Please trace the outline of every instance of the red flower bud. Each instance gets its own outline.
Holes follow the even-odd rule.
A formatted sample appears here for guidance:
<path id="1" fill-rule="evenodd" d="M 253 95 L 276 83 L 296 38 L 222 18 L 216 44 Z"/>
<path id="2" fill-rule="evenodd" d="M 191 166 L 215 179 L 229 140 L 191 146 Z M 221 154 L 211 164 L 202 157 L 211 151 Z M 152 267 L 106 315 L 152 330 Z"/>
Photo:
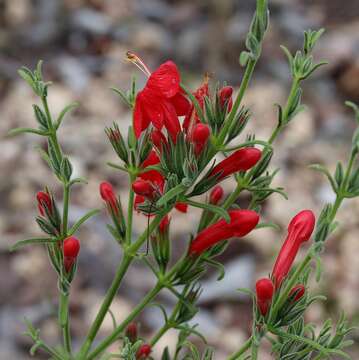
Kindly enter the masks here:
<path id="1" fill-rule="evenodd" d="M 159 225 L 159 230 L 162 234 L 163 233 L 168 229 L 170 223 L 170 219 L 168 215 L 166 215 L 161 221 Z"/>
<path id="2" fill-rule="evenodd" d="M 188 207 L 189 206 L 185 203 L 177 202 L 175 205 L 176 210 L 177 210 L 183 213 L 187 213 Z"/>
<path id="3" fill-rule="evenodd" d="M 36 194 L 38 205 L 38 209 L 41 216 L 45 216 L 46 214 L 45 207 L 47 208 L 51 215 L 53 209 L 52 208 L 52 200 L 50 195 L 46 192 L 41 191 Z"/>
<path id="4" fill-rule="evenodd" d="M 280 286 L 283 280 L 288 273 L 303 242 L 308 241 L 314 229 L 315 223 L 315 217 L 312 211 L 308 210 L 305 210 L 298 213 L 291 221 L 288 227 L 288 235 L 282 246 L 274 266 L 272 274 L 276 288 Z"/>
<path id="5" fill-rule="evenodd" d="M 228 212 L 230 219 L 230 223 L 228 223 L 223 219 L 201 231 L 192 242 L 189 251 L 190 256 L 194 254 L 199 255 L 209 248 L 217 243 L 235 236 L 238 237 L 242 237 L 246 235 L 255 228 L 259 221 L 259 217 L 257 213 L 251 210 L 232 210 Z"/>
<path id="6" fill-rule="evenodd" d="M 258 162 L 261 157 L 261 151 L 253 147 L 249 147 L 247 148 L 243 148 L 238 150 L 214 167 L 211 173 L 213 175 L 220 173 L 218 180 L 220 181 L 226 177 L 234 173 L 241 171 L 245 171 L 251 168 Z"/>
<path id="7" fill-rule="evenodd" d="M 100 185 L 100 194 L 103 200 L 115 211 L 117 208 L 117 199 L 112 185 L 108 182 L 102 182 Z"/>
<path id="8" fill-rule="evenodd" d="M 212 190 L 210 194 L 210 196 L 209 200 L 210 204 L 217 205 L 221 200 L 223 198 L 224 192 L 223 188 L 219 185 L 216 185 Z"/>
<path id="9" fill-rule="evenodd" d="M 200 123 L 196 124 L 196 126 L 195 124 L 191 133 L 190 140 L 194 143 L 195 155 L 199 155 L 207 143 L 208 139 L 210 135 L 210 130 L 208 126 L 208 125 Z"/>
<path id="10" fill-rule="evenodd" d="M 65 270 L 68 271 L 70 270 L 74 262 L 75 262 L 80 250 L 80 243 L 78 239 L 73 236 L 69 236 L 71 237 L 66 238 L 63 243 L 63 248 L 64 262 Z"/>
<path id="11" fill-rule="evenodd" d="M 133 322 L 134 323 L 131 323 L 127 326 L 125 335 L 131 342 L 132 343 L 136 342 L 137 338 L 137 324 Z"/>
<path id="12" fill-rule="evenodd" d="M 134 202 L 134 208 L 136 211 L 140 211 L 138 209 L 138 205 L 143 203 L 145 201 L 145 197 L 140 195 L 138 195 L 136 194 Z"/>
<path id="13" fill-rule="evenodd" d="M 141 345 L 136 354 L 136 359 L 146 359 L 150 354 L 152 350 L 150 345 L 148 344 L 144 344 L 142 345 Z"/>
<path id="14" fill-rule="evenodd" d="M 260 311 L 264 317 L 267 313 L 271 303 L 274 292 L 274 286 L 271 280 L 267 278 L 262 278 L 256 282 L 256 286 L 257 304 Z"/>
<path id="15" fill-rule="evenodd" d="M 163 176 L 159 171 L 155 170 L 150 170 L 148 171 L 143 171 L 139 176 L 141 179 L 150 181 L 151 182 L 158 185 L 158 186 L 162 191 L 165 180 Z M 157 154 L 153 149 L 149 154 L 147 158 L 145 160 L 140 166 L 144 169 L 149 166 L 156 165 L 160 163 L 160 160 Z"/>
<path id="16" fill-rule="evenodd" d="M 291 289 L 290 294 L 289 292 L 289 297 L 293 296 L 295 293 L 295 296 L 293 300 L 296 302 L 298 301 L 304 296 L 305 292 L 305 286 L 303 284 L 299 284 L 297 285 Z"/>
<path id="17" fill-rule="evenodd" d="M 137 194 L 148 198 L 151 199 L 154 197 L 156 190 L 153 184 L 149 181 L 141 179 L 138 179 L 133 182 L 132 187 L 133 191 Z"/>
<path id="18" fill-rule="evenodd" d="M 232 87 L 228 86 L 224 86 L 224 87 L 220 89 L 219 94 L 220 105 L 223 110 L 227 110 L 229 112 L 231 111 L 233 103 L 232 99 L 233 89 Z M 225 108 L 227 105 L 227 109 Z"/>

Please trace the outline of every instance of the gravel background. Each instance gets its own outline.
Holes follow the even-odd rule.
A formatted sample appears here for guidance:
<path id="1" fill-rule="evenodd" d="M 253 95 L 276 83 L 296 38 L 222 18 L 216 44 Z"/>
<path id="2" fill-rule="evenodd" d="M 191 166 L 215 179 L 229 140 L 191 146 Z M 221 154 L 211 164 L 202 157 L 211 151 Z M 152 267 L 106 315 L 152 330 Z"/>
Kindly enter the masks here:
<path id="1" fill-rule="evenodd" d="M 173 59 L 180 66 L 185 82 L 194 88 L 199 84 L 201 72 L 210 71 L 216 79 L 238 86 L 243 72 L 237 61 L 252 14 L 255 0 L 211 0 L 171 1 L 151 0 L 0 0 L 0 177 L 0 359 L 28 359 L 29 341 L 22 336 L 24 315 L 41 327 L 42 336 L 52 344 L 60 340 L 55 321 L 57 294 L 57 285 L 44 250 L 38 246 L 9 254 L 8 247 L 17 240 L 39 234 L 34 219 L 36 212 L 34 194 L 46 185 L 50 186 L 60 198 L 61 193 L 55 180 L 34 149 L 40 140 L 30 135 L 9 139 L 4 135 L 15 126 L 35 126 L 31 106 L 36 101 L 27 86 L 18 77 L 16 71 L 23 64 L 33 68 L 39 58 L 43 59 L 46 78 L 55 82 L 50 90 L 49 101 L 53 114 L 58 114 L 64 105 L 75 100 L 82 104 L 66 121 L 59 135 L 64 148 L 69 153 L 77 174 L 87 178 L 90 184 L 73 189 L 70 217 L 72 221 L 89 209 L 102 206 L 98 193 L 98 184 L 105 179 L 113 181 L 126 204 L 127 179 L 107 167 L 104 162 L 116 160 L 102 129 L 116 120 L 124 130 L 132 117 L 110 89 L 110 85 L 127 89 L 132 74 L 136 74 L 140 86 L 145 80 L 134 67 L 123 61 L 126 50 L 137 51 L 153 69 L 165 59 Z M 342 105 L 345 99 L 359 102 L 359 6 L 357 1 L 321 0 L 271 0 L 271 26 L 264 46 L 263 55 L 244 102 L 254 111 L 247 133 L 255 131 L 258 138 L 267 138 L 276 123 L 275 103 L 284 103 L 289 89 L 289 73 L 285 58 L 278 45 L 283 44 L 294 50 L 301 46 L 303 29 L 326 26 L 327 30 L 316 51 L 316 57 L 330 60 L 330 65 L 323 68 L 304 86 L 304 101 L 309 108 L 297 117 L 277 142 L 272 168 L 281 168 L 274 184 L 285 187 L 290 199 L 286 201 L 276 194 L 264 206 L 264 218 L 285 227 L 292 215 L 303 208 L 312 208 L 318 214 L 324 203 L 332 200 L 332 193 L 322 176 L 307 168 L 310 163 L 323 163 L 333 170 L 336 161 L 345 158 L 355 124 L 349 111 Z M 250 326 L 250 299 L 238 295 L 234 288 L 253 287 L 256 277 L 268 274 L 283 237 L 282 233 L 267 229 L 255 232 L 244 240 L 232 242 L 231 248 L 223 257 L 227 268 L 226 278 L 220 283 L 215 282 L 215 274 L 209 272 L 205 281 L 200 313 L 196 319 L 209 342 L 217 348 L 215 360 L 222 360 L 244 340 Z M 319 323 L 329 316 L 336 317 L 343 308 L 355 325 L 359 322 L 359 262 L 359 200 L 345 202 L 339 216 L 341 227 L 330 240 L 323 258 L 325 270 L 319 286 L 313 282 L 313 291 L 327 294 L 327 302 L 313 305 L 307 313 L 308 320 Z M 78 275 L 75 281 L 71 298 L 72 326 L 75 348 L 79 344 L 95 314 L 120 258 L 120 251 L 105 230 L 106 218 L 104 213 L 89 222 L 79 235 L 82 243 Z M 111 309 L 120 322 L 154 282 L 152 275 L 138 263 L 131 268 Z M 192 208 L 187 215 L 177 213 L 173 219 L 173 244 L 179 253 L 188 234 L 195 226 L 196 213 Z M 141 315 L 141 335 L 149 338 L 162 322 L 158 309 L 150 308 Z M 175 333 L 169 331 L 154 353 L 155 360 L 162 346 L 176 343 Z M 99 336 L 104 336 L 111 330 L 112 322 L 107 318 Z M 144 218 L 137 216 L 135 231 L 140 232 L 146 224 Z M 160 298 L 169 308 L 173 303 L 173 298 L 165 292 Z M 353 359 L 359 358 L 359 344 L 351 349 Z M 270 354 L 264 352 L 259 359 L 271 359 Z M 226 182 L 228 193 L 233 187 L 233 183 Z M 353 339 L 358 341 L 358 332 L 353 334 Z M 45 358 L 39 352 L 35 358 Z"/>

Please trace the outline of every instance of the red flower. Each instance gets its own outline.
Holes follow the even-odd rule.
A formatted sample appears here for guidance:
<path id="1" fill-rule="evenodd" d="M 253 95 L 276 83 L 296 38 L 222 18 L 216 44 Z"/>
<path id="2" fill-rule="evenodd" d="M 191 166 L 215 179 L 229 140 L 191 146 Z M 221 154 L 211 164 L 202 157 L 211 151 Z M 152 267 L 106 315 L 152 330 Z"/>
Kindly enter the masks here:
<path id="1" fill-rule="evenodd" d="M 216 185 L 212 190 L 210 194 L 210 196 L 209 200 L 210 204 L 217 205 L 221 200 L 223 198 L 224 192 L 223 188 L 219 185 Z"/>
<path id="2" fill-rule="evenodd" d="M 46 192 L 41 191 L 36 194 L 38 205 L 38 209 L 41 216 L 45 216 L 46 215 L 45 206 L 50 214 L 51 214 L 53 209 L 52 200 L 50 194 L 47 192 Z"/>
<path id="3" fill-rule="evenodd" d="M 233 88 L 229 86 L 225 86 L 221 88 L 218 95 L 219 97 L 220 105 L 222 109 L 223 110 L 227 110 L 225 111 L 230 112 L 232 108 L 233 104 L 232 96 L 233 92 Z"/>
<path id="4" fill-rule="evenodd" d="M 149 181 L 141 179 L 138 179 L 133 182 L 132 187 L 133 191 L 138 195 L 140 195 L 146 198 L 148 198 L 152 200 L 155 196 L 156 192 L 156 187 Z"/>
<path id="5" fill-rule="evenodd" d="M 183 127 L 186 132 L 190 131 L 191 127 L 200 122 L 200 120 L 196 111 L 194 104 L 192 103 L 186 116 L 183 123 Z M 193 94 L 197 101 L 201 109 L 203 110 L 204 106 L 204 100 L 206 96 L 209 96 L 209 92 L 208 81 L 209 80 L 208 76 L 206 76 L 204 82 Z"/>
<path id="6" fill-rule="evenodd" d="M 289 297 L 293 296 L 295 293 L 294 300 L 293 298 L 294 302 L 300 301 L 299 300 L 304 296 L 305 292 L 305 286 L 303 284 L 299 284 L 297 285 L 291 289 L 290 294 L 289 292 Z"/>
<path id="7" fill-rule="evenodd" d="M 235 236 L 238 237 L 243 237 L 256 227 L 259 220 L 259 215 L 255 212 L 251 210 L 232 210 L 228 212 L 230 217 L 230 223 L 228 223 L 223 219 L 201 231 L 191 243 L 189 251 L 190 255 L 194 254 L 199 255 L 211 246 Z"/>
<path id="8" fill-rule="evenodd" d="M 112 185 L 108 182 L 102 182 L 100 185 L 100 194 L 102 198 L 111 209 L 116 212 L 116 211 L 118 208 L 117 203 L 117 199 Z"/>
<path id="9" fill-rule="evenodd" d="M 63 245 L 64 265 L 67 272 L 71 270 L 71 268 L 74 263 L 75 262 L 80 250 L 80 243 L 78 239 L 72 236 L 70 236 L 64 240 Z"/>
<path id="10" fill-rule="evenodd" d="M 261 151 L 253 147 L 249 147 L 247 148 L 243 148 L 238 150 L 214 167 L 210 175 L 220 174 L 218 180 L 219 181 L 232 174 L 241 171 L 245 171 L 251 168 L 258 162 L 261 157 Z"/>
<path id="11" fill-rule="evenodd" d="M 208 125 L 200 123 L 199 123 L 195 125 L 194 125 L 192 130 L 190 133 L 190 140 L 192 143 L 193 141 L 195 154 L 198 155 L 200 154 L 207 143 L 210 135 L 210 130 L 208 126 Z"/>
<path id="12" fill-rule="evenodd" d="M 262 278 L 256 282 L 256 286 L 257 304 L 260 311 L 264 317 L 267 313 L 271 303 L 274 292 L 274 286 L 271 280 L 267 278 Z"/>
<path id="13" fill-rule="evenodd" d="M 303 242 L 308 241 L 314 229 L 315 223 L 315 217 L 312 211 L 308 210 L 305 210 L 298 213 L 291 221 L 288 227 L 288 234 L 286 239 L 283 244 L 276 261 L 273 269 L 272 276 L 274 280 L 276 288 L 278 288 L 288 273 Z"/>
<path id="14" fill-rule="evenodd" d="M 175 205 L 176 210 L 178 210 L 178 211 L 183 213 L 187 213 L 188 207 L 189 206 L 185 203 L 177 202 Z"/>
<path id="15" fill-rule="evenodd" d="M 147 171 L 144 171 L 139 174 L 139 178 L 144 179 L 142 180 L 147 180 L 157 185 L 161 190 L 162 191 L 165 180 L 163 176 L 159 171 L 155 170 L 151 170 Z M 156 165 L 160 163 L 160 160 L 157 154 L 153 149 L 149 154 L 145 161 L 143 162 L 141 166 L 144 170 L 149 166 Z"/>
<path id="16" fill-rule="evenodd" d="M 136 359 L 146 359 L 150 354 L 152 350 L 150 345 L 148 344 L 144 344 L 142 345 L 141 345 L 136 354 Z"/>
<path id="17" fill-rule="evenodd" d="M 168 228 L 170 223 L 170 219 L 168 215 L 166 215 L 161 221 L 159 226 L 159 230 L 161 233 L 165 233 Z"/>
<path id="18" fill-rule="evenodd" d="M 141 195 L 137 195 L 137 193 L 134 200 L 134 208 L 136 211 L 140 211 L 138 209 L 138 205 L 143 204 L 141 203 L 145 202 L 145 197 Z"/>
<path id="19" fill-rule="evenodd" d="M 189 111 L 190 105 L 187 99 L 182 93 L 180 87 L 180 76 L 176 65 L 172 61 L 168 61 L 159 66 L 159 68 L 151 74 L 143 90 L 138 93 L 136 97 L 134 112 L 134 129 L 137 139 L 148 126 L 151 122 L 160 131 L 164 125 L 175 143 L 178 132 L 181 130 L 178 116 L 186 115 Z"/>

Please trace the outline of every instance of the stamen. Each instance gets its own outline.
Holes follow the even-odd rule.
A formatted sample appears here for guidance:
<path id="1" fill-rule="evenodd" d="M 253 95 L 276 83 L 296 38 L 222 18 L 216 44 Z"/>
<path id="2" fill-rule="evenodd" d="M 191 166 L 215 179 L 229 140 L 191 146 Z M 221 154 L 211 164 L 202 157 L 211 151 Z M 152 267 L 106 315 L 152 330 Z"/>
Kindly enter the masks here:
<path id="1" fill-rule="evenodd" d="M 147 76 L 149 77 L 151 75 L 151 71 L 149 69 L 145 64 L 140 57 L 133 53 L 129 51 L 126 54 L 126 56 L 127 60 L 134 64 L 137 67 Z"/>

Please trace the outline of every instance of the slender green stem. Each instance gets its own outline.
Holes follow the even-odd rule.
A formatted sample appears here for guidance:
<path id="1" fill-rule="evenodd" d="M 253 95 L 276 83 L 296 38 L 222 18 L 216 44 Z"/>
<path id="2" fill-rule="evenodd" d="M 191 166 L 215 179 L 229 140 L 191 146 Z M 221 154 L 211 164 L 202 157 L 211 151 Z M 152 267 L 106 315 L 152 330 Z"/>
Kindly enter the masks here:
<path id="1" fill-rule="evenodd" d="M 168 330 L 172 328 L 172 324 L 171 324 L 168 322 L 166 322 L 155 335 L 150 342 L 151 347 L 155 347 L 154 346 L 162 337 Z"/>
<path id="2" fill-rule="evenodd" d="M 63 360 L 63 357 L 54 350 L 44 343 L 42 341 L 40 347 L 41 348 L 46 352 L 54 358 L 52 359 L 59 360 Z"/>
<path id="3" fill-rule="evenodd" d="M 222 146 L 229 129 L 231 128 L 234 119 L 237 113 L 245 93 L 247 89 L 255 67 L 258 60 L 250 59 L 247 65 L 239 90 L 238 94 L 234 103 L 231 111 L 223 127 L 218 136 L 216 143 L 217 146 Z"/>
<path id="4" fill-rule="evenodd" d="M 86 359 L 86 356 L 94 340 L 101 325 L 116 294 L 119 288 L 121 282 L 133 258 L 125 255 L 122 260 L 117 270 L 114 278 L 111 285 L 106 294 L 99 311 L 89 331 L 85 341 L 80 350 L 79 359 Z"/>
<path id="5" fill-rule="evenodd" d="M 71 343 L 70 325 L 69 322 L 69 294 L 67 293 L 60 292 L 59 305 L 59 323 L 62 329 L 63 334 L 63 338 L 64 348 L 66 349 L 67 353 L 71 355 L 72 350 Z"/>
<path id="6" fill-rule="evenodd" d="M 96 317 L 89 331 L 85 341 L 80 350 L 79 355 L 79 359 L 89 359 L 85 356 L 87 355 L 100 327 L 117 292 L 124 276 L 138 249 L 142 246 L 146 239 L 159 224 L 164 215 L 159 213 L 151 223 L 148 229 L 145 230 L 135 243 L 134 243 L 125 250 L 125 254 L 117 270 L 114 278 L 112 283 L 105 296 L 104 300 Z"/>
<path id="7" fill-rule="evenodd" d="M 131 242 L 132 232 L 133 214 L 134 208 L 133 210 L 134 204 L 134 192 L 132 188 L 132 184 L 135 178 L 131 173 L 129 177 L 130 181 L 130 186 L 129 197 L 128 206 L 127 217 L 126 236 L 126 243 L 129 245 Z"/>
<path id="8" fill-rule="evenodd" d="M 227 360 L 238 360 L 240 356 L 244 354 L 252 345 L 253 339 L 251 336 L 242 346 L 238 351 L 229 356 Z"/>
<path id="9" fill-rule="evenodd" d="M 96 358 L 100 354 L 105 351 L 108 346 L 114 342 L 125 329 L 131 321 L 133 321 L 142 310 L 154 299 L 164 286 L 161 282 L 158 282 L 156 286 L 143 298 L 142 302 L 137 305 L 132 311 L 131 313 L 121 325 L 117 327 L 115 331 L 109 336 L 100 343 L 86 358 L 86 360 L 91 360 Z"/>
<path id="10" fill-rule="evenodd" d="M 64 183 L 63 186 L 63 221 L 62 232 L 64 237 L 68 236 L 67 235 L 68 227 L 68 212 L 69 208 L 70 190 L 70 186 L 66 183 Z"/>

